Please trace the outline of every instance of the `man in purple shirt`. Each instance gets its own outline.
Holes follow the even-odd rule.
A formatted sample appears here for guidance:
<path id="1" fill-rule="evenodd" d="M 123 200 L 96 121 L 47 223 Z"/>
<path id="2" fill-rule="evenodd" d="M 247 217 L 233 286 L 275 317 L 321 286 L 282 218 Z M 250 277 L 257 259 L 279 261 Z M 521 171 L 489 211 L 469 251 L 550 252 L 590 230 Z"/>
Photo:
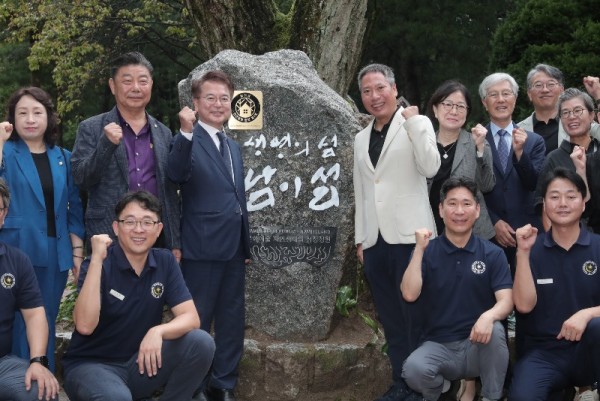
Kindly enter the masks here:
<path id="1" fill-rule="evenodd" d="M 171 249 L 178 260 L 180 259 L 179 206 L 178 187 L 166 177 L 166 166 L 172 134 L 169 129 L 146 112 L 146 107 L 150 101 L 153 82 L 152 78 L 153 66 L 140 52 L 130 52 L 117 57 L 112 64 L 111 77 L 108 82 L 117 105 L 109 112 L 94 116 L 84 121 L 79 125 L 71 160 L 74 180 L 81 188 L 88 191 L 88 200 L 85 219 L 87 239 L 97 234 L 108 234 L 115 237 L 111 228 L 112 220 L 112 211 L 118 199 L 129 190 L 147 190 L 160 199 L 163 212 L 164 229 L 155 246 Z"/>

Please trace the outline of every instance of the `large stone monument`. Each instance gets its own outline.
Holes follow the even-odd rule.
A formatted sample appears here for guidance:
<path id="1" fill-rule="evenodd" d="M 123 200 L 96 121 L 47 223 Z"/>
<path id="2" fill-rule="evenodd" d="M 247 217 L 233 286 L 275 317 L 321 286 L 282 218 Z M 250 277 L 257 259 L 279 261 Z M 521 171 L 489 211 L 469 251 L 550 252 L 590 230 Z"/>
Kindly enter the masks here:
<path id="1" fill-rule="evenodd" d="M 292 50 L 283 50 L 258 56 L 228 49 L 192 71 L 187 79 L 179 82 L 180 104 L 191 106 L 190 81 L 213 69 L 223 70 L 232 77 L 237 90 L 262 93 L 262 103 L 258 96 L 246 94 L 233 97 L 232 111 L 243 121 L 250 121 L 262 112 L 263 129 L 230 130 L 232 136 L 242 147 L 246 172 L 245 181 L 251 229 L 253 262 L 247 268 L 246 305 L 246 324 L 276 339 L 299 341 L 314 341 L 324 339 L 330 330 L 337 290 L 345 266 L 355 270 L 353 238 L 352 148 L 354 135 L 361 129 L 357 117 L 348 103 L 320 79 L 305 53 Z"/>

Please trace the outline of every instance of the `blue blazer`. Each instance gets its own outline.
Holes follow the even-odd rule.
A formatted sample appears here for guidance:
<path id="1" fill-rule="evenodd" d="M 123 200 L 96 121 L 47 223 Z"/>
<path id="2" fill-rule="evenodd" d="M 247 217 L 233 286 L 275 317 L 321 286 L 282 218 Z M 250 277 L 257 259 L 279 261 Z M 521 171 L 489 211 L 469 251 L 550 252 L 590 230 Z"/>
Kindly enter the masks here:
<path id="1" fill-rule="evenodd" d="M 0 231 L 0 240 L 19 248 L 29 256 L 33 265 L 39 267 L 48 266 L 48 249 L 46 207 L 38 173 L 27 144 L 20 139 L 16 141 L 7 141 L 3 148 L 3 157 L 0 173 L 9 186 L 11 199 L 8 213 L 3 227 Z M 70 168 L 70 152 L 57 146 L 51 147 L 47 146 L 47 152 L 54 186 L 54 212 L 56 220 L 56 236 L 59 271 L 65 271 L 73 267 L 73 252 L 69 233 L 74 234 L 83 239 L 85 234 L 83 220 L 83 211 L 78 188 L 72 180 Z"/>
<path id="2" fill-rule="evenodd" d="M 193 131 L 193 136 L 191 142 L 180 133 L 174 137 L 168 161 L 168 177 L 181 185 L 182 209 L 181 229 L 182 257 L 187 259 L 209 261 L 227 261 L 232 259 L 241 243 L 245 257 L 250 259 L 248 214 L 245 195 L 243 162 L 239 145 L 234 140 L 228 139 L 235 178 L 234 182 L 218 149 L 208 133 L 197 123 Z"/>
<path id="3" fill-rule="evenodd" d="M 541 221 L 534 211 L 534 194 L 539 176 L 545 159 L 545 144 L 542 136 L 527 130 L 527 138 L 521 158 L 518 162 L 511 147 L 506 171 L 502 172 L 498 153 L 491 130 L 490 123 L 486 127 L 488 131 L 487 139 L 492 151 L 494 173 L 496 182 L 493 190 L 484 195 L 485 200 L 493 225 L 500 219 L 506 221 L 514 230 L 527 224 L 531 224 L 541 229 Z"/>

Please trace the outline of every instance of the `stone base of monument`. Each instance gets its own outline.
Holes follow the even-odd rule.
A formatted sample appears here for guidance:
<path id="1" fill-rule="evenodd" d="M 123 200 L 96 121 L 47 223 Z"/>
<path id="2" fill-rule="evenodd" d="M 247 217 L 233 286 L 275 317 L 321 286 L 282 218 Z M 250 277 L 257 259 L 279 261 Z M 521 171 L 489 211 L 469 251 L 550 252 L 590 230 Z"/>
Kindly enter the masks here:
<path id="1" fill-rule="evenodd" d="M 240 366 L 240 376 L 236 394 L 238 401 L 285 401 L 290 400 L 313 401 L 362 401 L 376 398 L 387 390 L 391 376 L 391 372 L 387 356 L 381 352 L 381 342 L 374 345 L 330 343 L 286 343 L 262 339 L 258 340 L 246 339 L 244 353 Z M 61 358 L 70 340 L 71 333 L 57 333 L 57 359 Z M 60 393 L 61 401 L 68 400 L 64 393 Z M 62 382 L 60 368 L 57 375 Z"/>

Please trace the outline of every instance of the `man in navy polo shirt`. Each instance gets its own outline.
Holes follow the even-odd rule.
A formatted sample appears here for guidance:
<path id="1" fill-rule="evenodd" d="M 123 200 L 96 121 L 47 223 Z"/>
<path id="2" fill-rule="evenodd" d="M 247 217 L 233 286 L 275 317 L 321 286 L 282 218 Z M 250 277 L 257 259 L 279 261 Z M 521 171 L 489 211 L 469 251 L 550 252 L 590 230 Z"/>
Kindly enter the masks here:
<path id="1" fill-rule="evenodd" d="M 161 231 L 160 202 L 156 197 L 145 191 L 127 193 L 116 205 L 116 219 L 113 223 L 113 230 L 119 242 L 111 246 L 112 241 L 106 233 L 91 237 L 92 251 L 91 258 L 83 262 L 78 284 L 79 294 L 73 313 L 75 328 L 69 348 L 63 360 L 65 375 L 65 390 L 72 401 L 105 400 L 115 401 L 150 398 L 157 389 L 164 389 L 160 399 L 164 401 L 189 401 L 211 365 L 215 347 L 209 334 L 199 329 L 200 320 L 175 258 L 169 250 L 151 248 Z M 174 318 L 167 323 L 161 323 L 164 305 L 170 306 Z"/>
<path id="2" fill-rule="evenodd" d="M 514 287 L 514 300 L 516 309 L 523 314 L 519 328 L 524 336 L 524 355 L 515 366 L 509 400 L 543 401 L 551 399 L 551 394 L 570 386 L 588 386 L 600 380 L 600 275 L 597 268 L 600 263 L 600 236 L 591 233 L 581 226 L 580 219 L 585 207 L 586 187 L 582 178 L 572 171 L 559 168 L 546 175 L 542 188 L 544 210 L 551 223 L 551 228 L 548 232 L 539 234 L 536 228 L 527 225 L 516 230 L 517 246 L 517 260 Z"/>
<path id="3" fill-rule="evenodd" d="M 444 235 L 430 240 L 432 233 L 429 229 L 416 230 L 416 245 L 411 260 L 401 283 L 402 295 L 406 301 L 411 302 L 421 299 L 421 307 L 426 311 L 421 344 L 405 361 L 402 374 L 408 385 L 423 396 L 410 395 L 409 400 L 437 400 L 452 380 L 481 376 L 483 400 L 501 400 L 508 359 L 508 352 L 505 334 L 501 321 L 506 318 L 513 308 L 510 269 L 505 255 L 502 249 L 488 241 L 475 236 L 472 231 L 475 220 L 479 217 L 480 208 L 476 198 L 477 186 L 471 180 L 453 176 L 442 185 L 440 197 L 440 216 L 444 219 L 445 228 Z"/>
<path id="4" fill-rule="evenodd" d="M 27 401 L 32 401 L 40 399 L 57 399 L 59 388 L 58 382 L 54 376 L 48 369 L 48 360 L 46 355 L 48 336 L 48 325 L 41 295 L 33 268 L 29 259 L 23 252 L 4 243 L 0 242 L 0 400 Z M 12 328 L 16 309 L 21 311 L 25 322 L 31 358 L 30 362 L 10 354 L 12 343 Z M 0 179 L 0 229 L 3 225 L 8 211 L 10 197 L 8 187 L 4 180 Z"/>

